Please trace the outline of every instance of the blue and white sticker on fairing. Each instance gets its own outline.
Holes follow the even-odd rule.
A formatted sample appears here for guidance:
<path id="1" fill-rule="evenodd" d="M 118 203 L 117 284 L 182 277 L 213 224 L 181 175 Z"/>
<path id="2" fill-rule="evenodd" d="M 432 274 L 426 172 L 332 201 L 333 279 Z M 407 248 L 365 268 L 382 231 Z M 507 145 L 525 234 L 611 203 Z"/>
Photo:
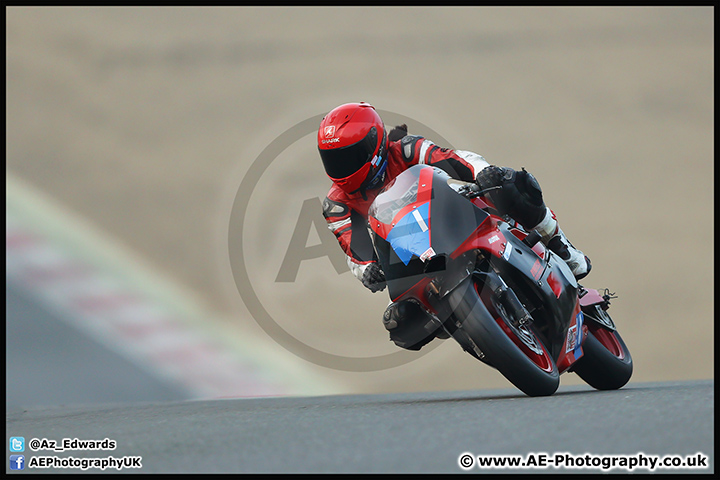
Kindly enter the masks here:
<path id="1" fill-rule="evenodd" d="M 566 341 L 566 353 L 573 352 L 577 360 L 581 354 L 582 326 L 583 326 L 584 318 L 582 311 L 577 314 L 575 322 L 568 330 Z"/>
<path id="2" fill-rule="evenodd" d="M 512 250 L 512 244 L 508 242 L 503 253 L 502 257 L 507 261 L 508 261 Z"/>
<path id="3" fill-rule="evenodd" d="M 393 227 L 387 236 L 387 240 L 401 261 L 407 266 L 413 255 L 424 259 L 435 254 L 430 249 L 429 208 L 430 203 L 426 202 L 403 216 Z"/>

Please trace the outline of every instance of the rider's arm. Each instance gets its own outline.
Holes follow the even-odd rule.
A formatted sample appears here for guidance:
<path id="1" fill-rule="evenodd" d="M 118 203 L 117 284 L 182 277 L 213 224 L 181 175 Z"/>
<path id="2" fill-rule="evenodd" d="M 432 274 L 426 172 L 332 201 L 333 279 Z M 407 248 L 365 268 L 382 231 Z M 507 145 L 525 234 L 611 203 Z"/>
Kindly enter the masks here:
<path id="1" fill-rule="evenodd" d="M 343 202 L 326 198 L 323 203 L 323 214 L 328 224 L 328 228 L 334 234 L 346 256 L 348 265 L 353 275 L 362 281 L 364 273 L 370 263 L 376 263 L 372 244 L 364 220 L 361 215 L 353 210 Z"/>
<path id="2" fill-rule="evenodd" d="M 445 171 L 454 178 L 472 183 L 480 171 L 490 164 L 480 155 L 473 152 L 439 147 L 429 140 L 421 136 L 407 135 L 400 142 L 403 158 L 406 162 L 414 164 L 426 164 L 438 167 Z"/>

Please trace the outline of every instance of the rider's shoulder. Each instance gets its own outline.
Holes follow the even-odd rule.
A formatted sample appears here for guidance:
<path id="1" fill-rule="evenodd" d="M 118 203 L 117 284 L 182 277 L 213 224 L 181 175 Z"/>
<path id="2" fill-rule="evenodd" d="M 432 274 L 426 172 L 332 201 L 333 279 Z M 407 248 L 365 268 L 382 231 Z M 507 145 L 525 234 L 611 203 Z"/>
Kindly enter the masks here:
<path id="1" fill-rule="evenodd" d="M 411 161 L 415 158 L 416 150 L 417 145 L 421 143 L 426 139 L 422 136 L 418 135 L 407 135 L 399 140 L 399 148 L 402 155 L 403 160 L 407 162 Z"/>
<path id="2" fill-rule="evenodd" d="M 337 202 L 347 203 L 348 199 L 347 193 L 334 183 L 330 187 L 325 199 Z"/>

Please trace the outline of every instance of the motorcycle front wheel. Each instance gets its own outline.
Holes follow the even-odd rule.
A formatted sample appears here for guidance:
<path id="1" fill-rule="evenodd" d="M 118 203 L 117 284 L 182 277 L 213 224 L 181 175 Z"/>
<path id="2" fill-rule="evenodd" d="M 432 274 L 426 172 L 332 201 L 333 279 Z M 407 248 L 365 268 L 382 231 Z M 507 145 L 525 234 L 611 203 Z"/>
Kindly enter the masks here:
<path id="1" fill-rule="evenodd" d="M 501 308 L 487 307 L 481 295 L 482 287 L 471 276 L 464 286 L 456 289 L 450 295 L 450 305 L 453 310 L 453 316 L 458 326 L 471 340 L 481 352 L 482 360 L 494 367 L 515 386 L 529 396 L 548 396 L 556 392 L 559 386 L 559 372 L 553 359 L 541 340 L 531 326 L 516 327 L 510 320 L 509 315 Z M 465 349 L 472 353 L 471 349 L 464 345 Z M 454 335 L 462 345 L 461 338 Z"/>

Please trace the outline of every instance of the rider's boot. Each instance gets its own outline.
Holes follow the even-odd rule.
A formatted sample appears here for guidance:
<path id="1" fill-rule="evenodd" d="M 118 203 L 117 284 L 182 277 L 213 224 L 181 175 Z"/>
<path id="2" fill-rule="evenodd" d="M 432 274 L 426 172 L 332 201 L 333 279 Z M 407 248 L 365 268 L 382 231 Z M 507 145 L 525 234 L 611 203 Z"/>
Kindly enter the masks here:
<path id="1" fill-rule="evenodd" d="M 591 270 L 591 264 L 590 259 L 572 245 L 560 228 L 554 213 L 546 206 L 546 213 L 543 219 L 535 228 L 542 236 L 542 242 L 553 252 L 559 256 L 567 263 L 577 280 L 584 278 Z"/>

